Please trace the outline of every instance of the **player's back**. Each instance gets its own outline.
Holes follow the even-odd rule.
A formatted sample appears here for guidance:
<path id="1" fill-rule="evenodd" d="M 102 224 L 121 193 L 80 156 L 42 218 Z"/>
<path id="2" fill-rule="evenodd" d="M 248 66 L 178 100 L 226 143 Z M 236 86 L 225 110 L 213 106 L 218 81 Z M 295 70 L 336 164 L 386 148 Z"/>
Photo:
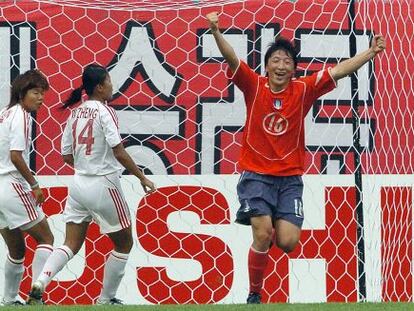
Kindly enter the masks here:
<path id="1" fill-rule="evenodd" d="M 72 153 L 74 158 L 74 166 L 76 174 L 85 175 L 106 175 L 120 170 L 121 168 L 113 153 L 112 148 L 122 142 L 119 134 L 117 117 L 114 110 L 106 105 L 98 101 L 88 100 L 72 111 L 67 123 L 62 140 L 62 154 Z"/>

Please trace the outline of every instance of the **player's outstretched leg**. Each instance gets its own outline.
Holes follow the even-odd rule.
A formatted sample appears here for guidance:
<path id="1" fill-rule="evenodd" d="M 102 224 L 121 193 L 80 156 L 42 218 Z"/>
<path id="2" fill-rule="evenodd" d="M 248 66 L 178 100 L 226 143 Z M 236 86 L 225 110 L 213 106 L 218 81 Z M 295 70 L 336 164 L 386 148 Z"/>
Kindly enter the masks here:
<path id="1" fill-rule="evenodd" d="M 53 251 L 53 246 L 54 238 L 47 221 L 45 217 L 41 221 L 33 226 L 26 228 L 22 228 L 22 230 L 29 234 L 33 238 L 35 239 L 38 244 L 34 254 L 34 258 L 32 264 L 32 292 L 34 292 L 33 297 L 29 295 L 27 302 L 27 304 L 45 304 L 41 298 L 44 288 L 44 286 L 36 286 L 36 290 L 33 291 L 34 285 L 36 280 Z M 41 290 L 40 298 L 36 298 L 39 294 L 35 295 Z"/>
<path id="2" fill-rule="evenodd" d="M 248 257 L 249 292 L 246 303 L 251 304 L 257 304 L 261 303 L 261 295 L 260 295 L 263 285 L 265 271 L 268 263 L 269 257 L 268 253 L 269 251 L 269 247 L 272 237 L 273 225 L 271 217 L 267 215 L 258 215 L 250 218 L 253 237 L 253 242 L 249 250 Z"/>
<path id="3" fill-rule="evenodd" d="M 6 228 L 0 229 L 0 232 L 6 243 L 9 251 L 4 267 L 4 275 L 5 279 L 4 284 L 4 291 L 3 298 L 0 304 L 6 306 L 15 306 L 24 305 L 24 301 L 18 294 L 21 281 L 24 271 L 24 265 L 25 243 L 23 231 L 24 232 L 28 233 L 37 243 L 50 248 L 53 241 L 53 236 L 43 215 L 39 213 L 37 219 L 17 228 L 13 229 Z M 36 260 L 35 266 L 39 266 L 42 265 L 41 258 Z M 32 270 L 35 269 L 32 262 Z"/>
<path id="4" fill-rule="evenodd" d="M 3 298 L 0 304 L 5 306 L 10 305 L 19 305 L 20 301 L 18 298 L 18 294 L 21 280 L 24 272 L 24 258 L 18 260 L 14 259 L 8 254 L 5 262 L 4 269 L 4 289 Z"/>
<path id="5" fill-rule="evenodd" d="M 33 284 L 26 304 L 44 304 L 42 300 L 42 296 L 45 289 L 52 279 L 58 272 L 62 270 L 69 260 L 73 257 L 73 253 L 71 249 L 65 245 L 62 245 L 54 250 L 46 262 L 41 273 L 38 278 Z"/>
<path id="6" fill-rule="evenodd" d="M 109 233 L 108 234 L 114 244 L 115 248 L 109 256 L 105 265 L 103 285 L 102 291 L 96 303 L 97 305 L 104 304 L 118 305 L 123 304 L 121 300 L 115 297 L 117 291 L 125 272 L 125 268 L 132 245 L 132 236 L 131 227 L 128 227 L 117 232 Z"/>
<path id="7" fill-rule="evenodd" d="M 267 266 L 268 260 L 268 251 L 262 252 L 255 250 L 252 245 L 249 251 L 248 259 L 249 277 L 250 288 L 248 297 L 247 298 L 247 304 L 261 304 L 261 297 L 260 292 L 262 288 L 264 272 Z"/>
<path id="8" fill-rule="evenodd" d="M 102 291 L 100 296 L 96 302 L 97 305 L 103 304 L 107 304 L 116 305 L 123 304 L 121 300 L 115 297 L 117 290 L 125 272 L 125 266 L 127 262 L 129 254 L 120 253 L 113 250 L 109 256 L 105 265 L 104 274 L 103 286 Z"/>
<path id="9" fill-rule="evenodd" d="M 33 284 L 27 302 L 29 304 L 43 304 L 42 295 L 48 285 L 56 274 L 60 272 L 64 267 L 80 249 L 84 242 L 89 224 L 89 222 L 81 222 L 80 224 L 69 222 L 66 225 L 66 237 L 63 245 L 55 249 L 47 260 L 37 280 Z"/>

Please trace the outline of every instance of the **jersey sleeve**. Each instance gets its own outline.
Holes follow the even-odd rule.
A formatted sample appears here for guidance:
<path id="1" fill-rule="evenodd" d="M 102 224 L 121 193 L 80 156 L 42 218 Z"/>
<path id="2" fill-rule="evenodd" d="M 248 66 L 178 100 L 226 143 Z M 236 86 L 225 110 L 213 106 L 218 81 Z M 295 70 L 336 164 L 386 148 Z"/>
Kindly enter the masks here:
<path id="1" fill-rule="evenodd" d="M 61 153 L 62 155 L 66 155 L 73 154 L 73 137 L 71 131 L 71 124 L 70 120 L 72 120 L 69 118 L 66 123 L 65 128 L 63 132 L 61 144 Z"/>
<path id="2" fill-rule="evenodd" d="M 105 138 L 110 147 L 112 148 L 116 146 L 122 142 L 119 132 L 118 123 L 118 119 L 116 114 L 113 108 L 111 107 L 105 106 L 101 106 L 100 109 L 101 125 L 102 123 L 103 132 L 105 136 Z"/>
<path id="3" fill-rule="evenodd" d="M 244 94 L 247 99 L 256 95 L 258 85 L 259 81 L 259 75 L 252 70 L 243 60 L 239 60 L 239 65 L 233 74 L 230 68 L 227 69 L 227 76 Z M 250 101 L 246 100 L 246 104 Z"/>
<path id="4" fill-rule="evenodd" d="M 333 90 L 336 86 L 336 81 L 332 77 L 330 73 L 330 68 L 329 68 L 316 72 L 309 76 L 302 78 L 306 85 L 305 102 L 305 111 L 308 111 L 314 102 L 321 96 Z"/>
<path id="5" fill-rule="evenodd" d="M 12 121 L 11 119 L 10 136 L 10 150 L 23 151 L 28 147 L 29 131 L 29 122 L 28 118 L 29 118 L 28 114 L 24 112 L 22 108 L 16 106 L 16 109 Z"/>

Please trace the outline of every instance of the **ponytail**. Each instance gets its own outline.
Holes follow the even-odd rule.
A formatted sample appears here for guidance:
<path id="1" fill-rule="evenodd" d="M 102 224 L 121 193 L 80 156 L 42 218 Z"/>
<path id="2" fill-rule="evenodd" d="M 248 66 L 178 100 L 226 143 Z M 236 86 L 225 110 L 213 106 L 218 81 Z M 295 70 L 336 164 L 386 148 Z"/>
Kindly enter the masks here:
<path id="1" fill-rule="evenodd" d="M 83 86 L 82 86 L 78 88 L 74 90 L 73 90 L 68 98 L 64 103 L 63 108 L 66 108 L 71 106 L 75 104 L 81 100 L 82 96 L 82 94 Z"/>
<path id="2" fill-rule="evenodd" d="M 100 65 L 96 64 L 88 64 L 85 68 L 82 74 L 82 86 L 72 91 L 69 97 L 64 103 L 63 108 L 69 107 L 80 101 L 82 97 L 82 90 L 85 90 L 85 93 L 90 97 L 94 92 L 96 86 L 103 83 L 108 75 L 108 72 L 106 68 Z"/>

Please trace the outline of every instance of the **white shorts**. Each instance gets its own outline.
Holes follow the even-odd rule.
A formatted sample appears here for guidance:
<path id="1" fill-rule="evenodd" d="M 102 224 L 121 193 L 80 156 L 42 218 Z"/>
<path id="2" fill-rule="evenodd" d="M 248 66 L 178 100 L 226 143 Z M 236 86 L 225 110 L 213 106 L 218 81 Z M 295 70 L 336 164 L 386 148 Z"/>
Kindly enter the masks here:
<path id="1" fill-rule="evenodd" d="M 23 177 L 18 173 L 13 172 L 4 175 L 0 175 L 0 229 L 9 228 L 10 230 L 18 228 L 25 230 L 40 222 L 45 216 L 41 208 L 37 205 L 34 197 L 33 196 L 29 185 Z"/>
<path id="2" fill-rule="evenodd" d="M 72 222 L 78 224 L 84 222 L 91 222 L 92 218 L 100 227 L 101 233 L 107 233 L 116 232 L 122 229 L 127 228 L 131 225 L 131 219 L 129 209 L 122 190 L 120 182 L 120 176 L 118 172 L 101 176 L 74 175 L 74 182 L 69 188 L 69 192 L 67 201 L 63 215 L 65 223 Z"/>

